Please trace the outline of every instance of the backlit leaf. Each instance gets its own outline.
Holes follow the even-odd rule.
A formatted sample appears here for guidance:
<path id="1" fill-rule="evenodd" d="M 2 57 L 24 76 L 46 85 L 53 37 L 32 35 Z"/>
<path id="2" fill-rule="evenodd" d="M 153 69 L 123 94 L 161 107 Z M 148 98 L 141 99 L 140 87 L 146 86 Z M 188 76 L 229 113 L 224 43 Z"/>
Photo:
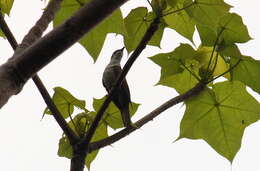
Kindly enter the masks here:
<path id="1" fill-rule="evenodd" d="M 185 10 L 180 10 L 180 11 L 178 10 L 183 8 L 184 7 L 180 4 L 179 4 L 174 8 L 170 8 L 172 9 L 167 13 L 170 13 L 172 14 L 170 14 L 165 16 L 164 19 L 165 21 L 168 25 L 168 27 L 173 29 L 180 34 L 191 41 L 192 43 L 193 41 L 193 34 L 195 30 L 195 24 L 194 22 L 186 12 Z M 174 12 L 173 11 L 177 11 L 179 12 Z M 172 11 L 174 13 L 172 13 L 170 12 Z"/>
<path id="2" fill-rule="evenodd" d="M 231 71 L 231 75 L 233 80 L 238 80 L 242 82 L 251 88 L 255 91 L 260 94 L 260 81 L 259 77 L 260 73 L 260 61 L 256 60 L 251 57 L 242 55 L 239 50 L 237 46 L 233 44 L 233 45 L 223 47 L 220 51 L 221 54 L 226 57 L 230 59 L 230 66 L 235 66 L 233 70 Z"/>
<path id="3" fill-rule="evenodd" d="M 213 27 L 215 28 L 220 18 L 228 12 L 231 6 L 227 4 L 222 0 L 196 0 L 194 1 L 193 2 L 194 5 L 193 5 L 188 8 L 185 9 L 191 18 L 193 18 L 197 23 L 211 27 Z M 186 0 L 184 4 L 184 6 L 187 6 L 191 4 L 191 2 L 190 0 Z"/>
<path id="4" fill-rule="evenodd" d="M 220 19 L 219 26 L 219 30 L 223 29 L 223 31 L 220 36 L 221 36 L 221 40 L 226 44 L 240 43 L 244 43 L 250 40 L 251 38 L 248 33 L 247 27 L 243 24 L 242 18 L 238 15 L 234 13 L 230 14 L 231 13 L 228 13 Z"/>
<path id="5" fill-rule="evenodd" d="M 103 117 L 103 121 L 108 124 L 111 128 L 115 129 L 124 127 L 122 121 L 121 113 L 120 113 L 119 109 L 115 106 L 113 102 L 112 101 L 107 109 L 106 108 L 105 115 Z M 93 104 L 93 106 L 96 112 L 97 112 L 103 103 L 105 101 L 106 97 L 104 97 L 100 99 L 94 99 Z M 131 117 L 135 114 L 139 106 L 139 104 L 132 102 L 129 106 L 130 113 Z"/>
<path id="6" fill-rule="evenodd" d="M 147 8 L 143 7 L 138 7 L 140 8 L 133 9 L 124 20 L 127 32 L 128 33 L 124 35 L 124 43 L 128 52 L 130 52 L 135 49 L 143 37 L 145 33 L 150 25 L 152 21 L 155 16 L 155 14 L 151 12 L 148 12 Z M 164 25 L 165 24 L 161 23 L 158 30 L 157 30 L 152 38 L 148 43 L 149 45 L 158 46 L 159 48 L 164 29 Z"/>
<path id="7" fill-rule="evenodd" d="M 85 102 L 84 100 L 80 100 L 74 97 L 70 92 L 65 89 L 61 87 L 55 87 L 54 90 L 54 94 L 52 98 L 54 102 L 54 103 L 64 118 L 66 118 L 70 116 L 73 112 L 74 111 L 74 107 L 77 107 L 85 111 L 87 111 L 87 109 L 85 109 Z M 51 112 L 47 109 L 45 109 L 44 114 L 51 114 Z"/>
<path id="8" fill-rule="evenodd" d="M 179 138 L 202 139 L 204 140 L 221 155 L 228 159 L 231 163 L 238 150 L 240 149 L 242 136 L 245 128 L 259 119 L 260 113 L 260 105 L 246 90 L 245 85 L 237 81 L 232 82 L 228 81 L 214 84 L 212 89 L 207 89 L 197 96 L 190 99 L 185 102 L 187 106 L 184 116 L 181 122 Z"/>
<path id="9" fill-rule="evenodd" d="M 92 57 L 95 62 L 102 48 L 107 34 L 110 33 L 125 34 L 125 29 L 122 15 L 120 9 L 119 9 L 115 11 L 112 14 L 104 20 L 82 38 L 80 39 L 80 43 L 88 52 Z M 62 7 L 58 13 L 57 14 L 54 20 L 54 26 L 56 26 L 60 24 L 70 17 L 73 14 L 81 7 L 86 3 L 90 1 L 90 0 L 81 1 L 75 0 L 64 0 L 62 3 Z"/>
<path id="10" fill-rule="evenodd" d="M 84 134 L 89 128 L 92 122 L 92 119 L 90 118 L 94 118 L 96 114 L 95 112 L 92 112 L 88 113 L 81 113 L 77 115 L 73 118 L 73 123 L 71 120 L 69 123 L 70 126 L 75 129 L 75 126 L 79 135 L 83 136 Z M 58 155 L 61 157 L 65 157 L 71 159 L 72 157 L 72 149 L 70 144 L 66 136 L 63 135 L 59 143 Z M 98 127 L 93 137 L 92 136 L 91 142 L 97 141 L 105 138 L 108 136 L 107 132 L 107 128 L 106 124 L 102 123 L 98 125 Z M 90 165 L 97 155 L 99 151 L 100 150 L 96 150 L 88 154 L 88 155 L 85 162 L 88 169 L 90 169 Z"/>
<path id="11" fill-rule="evenodd" d="M 194 58 L 196 56 L 196 52 L 190 45 L 186 44 L 182 44 L 173 51 L 169 53 L 164 53 L 158 54 L 149 58 L 155 63 L 161 67 L 161 75 L 159 83 L 165 83 L 168 79 L 168 77 L 171 77 L 176 74 L 181 73 L 184 69 L 182 65 L 182 62 L 185 63 L 185 60 L 189 60 Z"/>
<path id="12" fill-rule="evenodd" d="M 4 13 L 8 15 L 10 14 L 11 9 L 13 5 L 14 0 L 0 0 L 0 6 L 2 13 Z"/>

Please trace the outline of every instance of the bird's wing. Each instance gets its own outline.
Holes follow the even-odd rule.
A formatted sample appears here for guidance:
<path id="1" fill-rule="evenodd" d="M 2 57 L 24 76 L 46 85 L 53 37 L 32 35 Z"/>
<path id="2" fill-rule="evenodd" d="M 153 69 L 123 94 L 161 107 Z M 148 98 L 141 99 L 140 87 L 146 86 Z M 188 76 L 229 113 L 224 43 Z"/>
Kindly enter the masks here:
<path id="1" fill-rule="evenodd" d="M 124 78 L 119 87 L 120 94 L 124 97 L 121 97 L 127 99 L 128 103 L 131 102 L 130 93 L 129 87 L 125 78 Z M 114 72 L 114 74 L 116 78 L 115 82 L 116 81 L 118 77 L 119 77 L 122 72 L 122 70 L 120 66 L 115 66 L 113 70 Z"/>
<path id="2" fill-rule="evenodd" d="M 107 67 L 104 73 L 102 81 L 105 88 L 106 88 L 107 92 L 110 92 L 115 83 L 120 75 L 122 71 L 121 67 L 119 66 L 112 66 L 108 68 Z M 131 103 L 130 93 L 128 85 L 126 79 L 123 79 L 122 83 L 121 84 L 118 89 L 118 93 L 116 93 L 115 97 L 117 97 L 113 100 L 118 101 L 118 103 L 124 102 L 125 103 L 121 105 L 126 105 L 127 102 L 127 105 L 130 101 Z M 119 104 L 118 104 L 118 105 L 122 106 Z M 122 102 L 119 102 L 120 101 Z"/>

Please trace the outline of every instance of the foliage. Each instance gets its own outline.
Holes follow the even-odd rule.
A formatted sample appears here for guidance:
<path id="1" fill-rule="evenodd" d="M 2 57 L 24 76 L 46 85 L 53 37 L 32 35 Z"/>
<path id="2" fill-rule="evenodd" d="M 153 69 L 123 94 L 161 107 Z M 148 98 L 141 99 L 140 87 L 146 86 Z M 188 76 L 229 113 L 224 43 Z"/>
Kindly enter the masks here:
<path id="1" fill-rule="evenodd" d="M 127 33 L 127 34 L 124 35 L 124 42 L 125 46 L 129 53 L 135 49 L 142 38 L 147 29 L 151 23 L 156 14 L 152 12 L 148 12 L 148 9 L 144 7 L 138 7 L 140 8 L 133 9 L 124 20 L 125 25 Z M 162 23 L 156 33 L 154 37 L 149 41 L 148 45 L 160 46 L 160 41 L 161 41 L 165 25 L 166 24 Z"/>
<path id="2" fill-rule="evenodd" d="M 6 14 L 9 15 L 10 14 L 10 10 L 11 10 L 13 4 L 13 0 L 0 0 L 0 7 L 2 14 Z M 6 38 L 5 37 L 5 36 L 1 30 L 0 28 L 0 37 Z"/>
<path id="3" fill-rule="evenodd" d="M 245 43 L 251 40 L 249 33 L 241 18 L 238 14 L 229 12 L 231 6 L 226 3 L 222 0 L 152 0 L 151 2 L 148 0 L 152 10 L 146 7 L 138 7 L 133 9 L 124 19 L 120 9 L 115 10 L 111 15 L 82 38 L 79 42 L 87 51 L 96 62 L 103 45 L 107 34 L 110 33 L 121 34 L 124 39 L 124 44 L 129 53 L 135 50 L 151 23 L 156 17 L 160 17 L 160 24 L 158 29 L 148 44 L 154 46 L 160 47 L 160 43 L 162 39 L 165 28 L 172 29 L 190 41 L 191 45 L 182 43 L 170 52 L 157 54 L 149 58 L 156 64 L 161 67 L 161 76 L 157 85 L 164 85 L 175 89 L 178 93 L 183 94 L 200 82 L 207 84 L 207 88 L 200 94 L 185 101 L 186 110 L 180 126 L 180 134 L 178 139 L 182 138 L 197 139 L 203 139 L 217 152 L 231 162 L 240 148 L 243 134 L 245 128 L 259 119 L 260 105 L 246 90 L 246 86 L 252 88 L 255 92 L 260 93 L 260 61 L 240 53 L 237 43 Z M 75 97 L 68 91 L 60 87 L 56 87 L 54 90 L 53 100 L 63 117 L 68 120 L 68 124 L 71 128 L 79 137 L 83 137 L 88 130 L 105 99 L 105 97 L 93 101 L 93 111 L 86 109 L 84 100 L 80 100 Z M 108 126 L 114 129 L 122 128 L 123 126 L 121 117 L 119 111 L 112 102 L 107 109 L 91 141 L 92 142 L 100 140 L 108 137 L 107 130 Z M 62 7 L 53 22 L 55 27 L 63 22 L 82 6 L 91 0 L 63 0 Z M 72 149 L 66 136 L 63 135 L 60 140 L 58 155 L 63 157 L 72 158 Z M 3 13 L 9 15 L 14 0 L 0 0 L 0 7 Z M 90 169 L 90 164 L 95 158 L 99 151 L 95 150 L 86 159 L 86 166 Z M 195 28 L 198 32 L 201 43 L 199 47 L 195 46 L 193 40 Z M 131 117 L 135 114 L 140 104 L 132 103 L 130 107 Z M 43 114 L 52 114 L 47 107 Z M 226 81 L 221 82 L 215 80 L 220 77 Z"/>
<path id="4" fill-rule="evenodd" d="M 75 116 L 69 123 L 69 126 L 76 132 L 81 136 L 84 136 L 84 134 L 89 128 L 92 122 L 92 121 L 96 114 L 96 112 L 91 112 L 87 113 L 80 113 Z M 58 155 L 61 157 L 65 157 L 71 159 L 72 157 L 72 148 L 67 137 L 63 135 L 59 142 L 59 146 Z M 101 122 L 99 126 L 94 135 L 91 141 L 92 142 L 97 141 L 101 139 L 106 138 L 108 135 L 107 130 L 107 126 L 105 122 Z M 90 166 L 91 162 L 95 159 L 99 151 L 100 150 L 95 150 L 88 155 L 85 162 L 87 167 L 90 168 Z"/>
<path id="5" fill-rule="evenodd" d="M 3 14 L 8 14 L 9 16 L 12 7 L 13 5 L 14 0 L 0 0 L 0 7 Z"/>
<path id="6" fill-rule="evenodd" d="M 241 141 L 244 129 L 259 119 L 260 104 L 245 90 L 246 85 L 250 87 L 256 92 L 260 93 L 260 83 L 258 77 L 260 74 L 260 62 L 250 57 L 242 55 L 235 43 L 245 43 L 251 39 L 241 17 L 237 14 L 233 13 L 229 13 L 231 6 L 227 4 L 222 0 L 154 0 L 149 4 L 153 7 L 151 12 L 145 7 L 138 7 L 134 9 L 123 19 L 119 9 L 83 38 L 79 41 L 87 50 L 94 60 L 96 60 L 104 43 L 105 38 L 108 33 L 114 33 L 123 35 L 126 49 L 130 52 L 135 50 L 147 29 L 155 17 L 160 17 L 160 23 L 159 28 L 148 44 L 159 47 L 162 37 L 165 28 L 173 29 L 181 35 L 188 39 L 193 45 L 193 35 L 196 27 L 200 37 L 201 44 L 198 48 L 188 44 L 181 44 L 171 52 L 158 54 L 150 57 L 153 62 L 161 67 L 161 77 L 158 84 L 174 88 L 180 94 L 184 93 L 193 87 L 199 82 L 209 83 L 208 88 L 199 95 L 186 101 L 185 100 L 186 109 L 185 114 L 181 122 L 181 130 L 179 138 L 202 139 L 204 140 L 221 155 L 232 161 L 241 146 Z M 88 1 L 64 0 L 62 9 L 54 20 L 54 27 L 62 22 L 82 5 Z M 111 103 L 104 116 L 101 125 L 107 125 L 114 129 L 123 127 L 118 109 Z M 65 117 L 69 115 L 73 112 L 73 106 L 80 107 L 68 100 L 69 104 L 61 102 L 62 100 L 54 94 L 53 98 Z M 93 106 L 96 113 L 105 99 L 101 99 L 94 99 Z M 222 76 L 226 81 L 219 83 L 213 81 Z M 133 103 L 132 114 L 134 114 L 139 105 Z M 84 116 L 88 116 L 86 120 L 92 117 L 86 109 Z M 64 136 L 60 144 L 64 144 Z M 59 106 L 59 101 L 64 105 Z M 82 103 L 82 107 L 84 108 L 83 102 L 77 101 Z M 72 120 L 77 120 L 77 116 Z"/>
<path id="7" fill-rule="evenodd" d="M 88 52 L 92 57 L 95 62 L 102 48 L 107 34 L 110 33 L 122 34 L 126 34 L 122 15 L 120 10 L 118 9 L 110 16 L 106 19 L 100 24 L 92 30 L 79 41 L 79 42 Z M 62 3 L 62 7 L 61 9 L 56 16 L 53 23 L 55 27 L 62 23 L 65 20 L 86 3 L 87 3 L 91 0 L 81 0 L 83 1 L 75 0 L 64 0 Z"/>
<path id="8" fill-rule="evenodd" d="M 55 104 L 61 113 L 64 118 L 70 117 L 69 126 L 76 132 L 78 136 L 83 137 L 89 128 L 93 121 L 100 107 L 104 103 L 105 97 L 98 99 L 93 99 L 93 105 L 94 111 L 91 111 L 85 108 L 85 101 L 76 98 L 69 92 L 65 89 L 60 87 L 54 87 L 54 94 L 52 98 Z M 91 142 L 97 141 L 105 138 L 108 136 L 107 131 L 108 126 L 114 129 L 122 128 L 123 126 L 121 117 L 120 112 L 116 106 L 112 102 L 107 109 L 105 114 L 96 131 L 93 138 L 92 138 Z M 59 146 L 58 155 L 62 157 L 72 158 L 72 148 L 67 137 L 63 135 L 59 142 Z M 89 169 L 91 163 L 95 158 L 100 150 L 96 150 L 89 155 L 86 160 L 86 165 Z M 133 102 L 130 106 L 130 115 L 133 116 L 136 112 L 138 108 L 139 104 Z M 74 112 L 75 107 L 82 111 L 76 115 Z M 47 107 L 43 114 L 52 114 Z"/>
<path id="9" fill-rule="evenodd" d="M 241 145 L 241 141 L 243 134 L 245 128 L 259 119 L 260 115 L 259 116 L 260 107 L 259 103 L 247 92 L 244 84 L 240 82 L 236 81 L 232 82 L 228 81 L 224 81 L 226 82 L 217 83 L 213 85 L 212 89 L 209 88 L 205 90 L 198 96 L 186 101 L 186 110 L 183 118 L 181 122 L 180 130 L 180 134 L 179 138 L 202 139 L 204 140 L 220 154 L 225 157 L 229 160 L 232 161 L 235 155 L 238 151 Z"/>

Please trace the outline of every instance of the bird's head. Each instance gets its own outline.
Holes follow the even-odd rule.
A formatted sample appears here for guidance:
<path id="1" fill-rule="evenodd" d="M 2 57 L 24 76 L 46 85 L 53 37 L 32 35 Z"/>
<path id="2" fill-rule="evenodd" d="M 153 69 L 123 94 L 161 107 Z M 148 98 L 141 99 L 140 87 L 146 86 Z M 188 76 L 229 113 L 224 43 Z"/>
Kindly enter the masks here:
<path id="1" fill-rule="evenodd" d="M 111 59 L 112 60 L 121 61 L 121 59 L 123 55 L 123 51 L 125 47 L 122 48 L 117 50 L 112 54 Z"/>

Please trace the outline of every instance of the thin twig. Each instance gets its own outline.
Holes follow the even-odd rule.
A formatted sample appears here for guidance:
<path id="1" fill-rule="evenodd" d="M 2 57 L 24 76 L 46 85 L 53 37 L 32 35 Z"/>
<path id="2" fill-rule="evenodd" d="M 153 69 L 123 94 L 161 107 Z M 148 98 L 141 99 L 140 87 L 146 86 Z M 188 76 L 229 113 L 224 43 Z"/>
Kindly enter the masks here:
<path id="1" fill-rule="evenodd" d="M 8 41 L 14 50 L 16 49 L 18 45 L 16 40 L 15 39 L 8 26 L 4 19 L 4 15 L 3 17 L 1 9 L 0 7 L 0 29 L 2 30 Z"/>
<path id="2" fill-rule="evenodd" d="M 207 66 L 206 72 L 207 74 L 210 70 L 210 67 L 212 60 L 214 56 L 214 53 L 218 45 L 218 42 L 220 37 L 224 30 L 224 28 L 222 28 L 218 34 L 216 40 L 215 40 L 213 48 L 211 54 L 210 59 Z M 207 76 L 206 75 L 206 80 L 208 80 L 211 75 Z"/>
<path id="3" fill-rule="evenodd" d="M 52 113 L 54 117 L 62 129 L 65 134 L 68 138 L 72 144 L 77 142 L 77 138 L 76 134 L 73 131 L 68 125 L 64 118 L 62 116 L 54 103 L 51 98 L 47 90 L 40 79 L 37 74 L 32 78 L 32 79 L 40 92 L 45 102 Z M 37 40 L 37 36 L 40 37 L 44 30 L 44 28 L 47 28 L 48 22 L 46 21 L 51 21 L 52 16 L 51 18 L 50 16 L 46 11 L 49 12 L 48 11 L 54 14 L 56 12 L 51 10 L 55 10 L 57 11 L 59 9 L 57 5 L 62 2 L 59 0 L 52 0 L 48 5 L 46 9 L 46 10 L 42 16 L 36 24 L 29 32 L 25 37 L 22 44 L 24 45 L 22 49 L 20 46 L 20 51 L 27 46 L 28 46 Z M 0 13 L 0 27 L 1 29 L 4 33 L 13 49 L 15 50 L 18 48 L 18 44 L 15 38 L 9 28 L 2 15 Z M 44 23 L 40 25 L 44 27 L 40 29 L 39 28 L 39 23 Z M 41 30 L 41 33 L 35 34 L 38 31 L 36 30 Z M 47 20 L 42 18 L 47 17 Z M 33 42 L 27 42 L 25 41 L 30 41 L 29 40 Z"/>
<path id="4" fill-rule="evenodd" d="M 198 84 L 189 90 L 185 93 L 181 95 L 175 97 L 171 99 L 164 103 L 142 118 L 133 124 L 137 127 L 131 126 L 133 127 L 126 128 L 104 139 L 91 143 L 90 142 L 89 149 L 89 153 L 95 150 L 97 150 L 106 146 L 110 145 L 115 142 L 123 138 L 144 125 L 150 121 L 151 121 L 160 114 L 171 107 L 192 97 L 193 97 L 203 91 L 206 85 L 207 84 L 202 83 L 198 83 Z"/>
<path id="5" fill-rule="evenodd" d="M 218 51 L 215 57 L 214 65 L 211 71 L 210 70 L 210 75 L 207 77 L 210 78 L 213 76 L 214 78 L 214 72 L 217 66 L 219 55 Z"/>
<path id="6" fill-rule="evenodd" d="M 226 74 L 229 72 L 231 72 L 236 66 L 237 68 L 237 66 L 241 61 L 243 59 L 239 59 L 237 62 L 226 71 L 214 78 L 210 80 L 209 80 L 206 82 L 207 84 L 213 81 Z"/>
<path id="7" fill-rule="evenodd" d="M 146 0 L 151 7 L 153 10 L 153 7 L 150 1 L 148 0 Z"/>
<path id="8" fill-rule="evenodd" d="M 91 126 L 87 132 L 86 136 L 83 142 L 83 147 L 86 149 L 83 149 L 87 151 L 90 141 L 94 134 L 96 129 L 97 129 L 99 121 L 100 121 L 105 111 L 112 99 L 113 94 L 114 94 L 129 70 L 135 61 L 142 51 L 146 46 L 149 41 L 158 28 L 159 22 L 160 24 L 159 18 L 156 17 L 147 30 L 144 36 L 139 44 L 135 50 L 132 54 L 123 68 L 122 72 L 117 81 L 115 85 L 110 92 L 107 97 L 107 98 L 102 105 L 97 113 L 97 114 Z"/>

